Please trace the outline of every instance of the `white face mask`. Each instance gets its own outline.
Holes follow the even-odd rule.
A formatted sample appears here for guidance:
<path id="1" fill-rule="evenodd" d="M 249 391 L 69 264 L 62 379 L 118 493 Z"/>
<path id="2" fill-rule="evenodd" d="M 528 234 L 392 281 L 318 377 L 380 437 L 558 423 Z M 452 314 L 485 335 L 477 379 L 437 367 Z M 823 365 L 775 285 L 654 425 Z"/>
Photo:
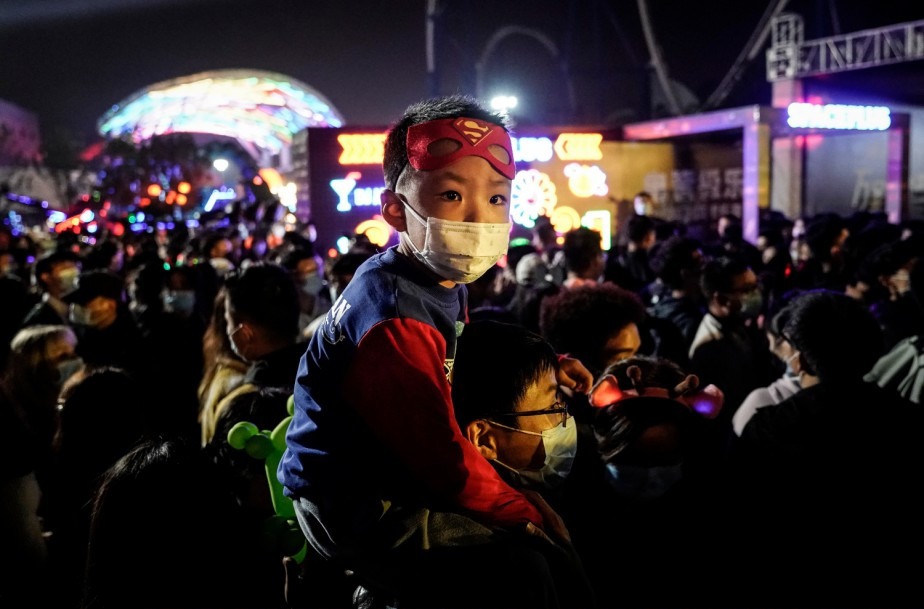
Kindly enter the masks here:
<path id="1" fill-rule="evenodd" d="M 78 304 L 73 304 L 70 306 L 69 317 L 71 323 L 83 326 L 93 326 L 95 321 L 92 311 L 86 307 Z"/>
<path id="2" fill-rule="evenodd" d="M 63 295 L 73 290 L 77 287 L 79 272 L 78 268 L 67 268 L 60 271 L 57 278 L 58 285 Z"/>
<path id="3" fill-rule="evenodd" d="M 545 454 L 545 460 L 542 468 L 535 470 L 519 470 L 511 467 L 494 458 L 494 462 L 503 468 L 502 475 L 507 478 L 515 485 L 533 489 L 550 489 L 559 486 L 570 474 L 577 449 L 577 427 L 573 420 L 569 420 L 570 424 L 564 426 L 558 425 L 551 429 L 540 432 L 536 432 L 510 427 L 491 421 L 492 425 L 520 433 L 537 436 L 541 436 Z"/>
<path id="4" fill-rule="evenodd" d="M 409 234 L 404 232 L 406 239 L 416 258 L 438 275 L 456 283 L 468 284 L 479 278 L 501 258 L 507 253 L 511 223 L 483 223 L 452 221 L 431 217 L 425 219 L 405 201 L 405 208 L 413 218 L 426 227 L 426 232 L 423 249 L 419 249 L 412 241 Z"/>

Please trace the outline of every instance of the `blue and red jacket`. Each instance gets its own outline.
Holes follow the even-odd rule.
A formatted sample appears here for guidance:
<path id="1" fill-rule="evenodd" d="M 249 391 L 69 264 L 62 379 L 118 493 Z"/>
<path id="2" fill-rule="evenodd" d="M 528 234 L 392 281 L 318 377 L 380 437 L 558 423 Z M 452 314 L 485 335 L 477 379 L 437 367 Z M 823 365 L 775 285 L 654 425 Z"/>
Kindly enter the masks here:
<path id="1" fill-rule="evenodd" d="M 287 434 L 287 447 L 277 473 L 289 497 L 320 496 L 344 498 L 342 509 L 349 510 L 355 503 L 346 497 L 382 499 L 404 505 L 463 513 L 488 526 L 514 526 L 531 522 L 542 527 L 542 517 L 532 503 L 502 480 L 492 466 L 463 435 L 455 419 L 449 381 L 457 338 L 466 316 L 466 290 L 462 285 L 448 289 L 393 247 L 363 263 L 310 342 L 300 362 L 294 392 L 295 412 Z"/>

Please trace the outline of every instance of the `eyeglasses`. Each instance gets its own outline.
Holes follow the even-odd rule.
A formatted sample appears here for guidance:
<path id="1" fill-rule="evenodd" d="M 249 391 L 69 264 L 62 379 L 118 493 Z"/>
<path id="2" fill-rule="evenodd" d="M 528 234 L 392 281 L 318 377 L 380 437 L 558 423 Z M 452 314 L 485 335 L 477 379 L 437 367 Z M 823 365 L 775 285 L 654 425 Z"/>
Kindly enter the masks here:
<path id="1" fill-rule="evenodd" d="M 567 404 L 559 395 L 552 407 L 540 410 L 499 413 L 492 414 L 490 418 L 496 418 L 505 417 L 510 418 L 536 416 L 546 415 L 551 416 L 560 416 L 560 423 L 562 427 L 567 427 L 567 421 L 570 417 L 568 410 Z"/>

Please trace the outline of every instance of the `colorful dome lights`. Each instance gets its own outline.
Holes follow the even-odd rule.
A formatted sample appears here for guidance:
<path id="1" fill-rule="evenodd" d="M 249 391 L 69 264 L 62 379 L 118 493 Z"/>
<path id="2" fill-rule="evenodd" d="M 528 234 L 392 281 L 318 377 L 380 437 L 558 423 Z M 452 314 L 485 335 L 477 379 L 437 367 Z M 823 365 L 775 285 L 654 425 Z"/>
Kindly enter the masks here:
<path id="1" fill-rule="evenodd" d="M 291 143 L 294 134 L 308 127 L 341 127 L 344 123 L 342 116 L 324 96 L 306 84 L 277 73 L 242 70 L 224 70 L 206 72 L 154 84 L 126 99 L 109 110 L 99 121 L 98 128 L 101 135 L 114 138 L 128 136 L 138 144 L 155 136 L 178 132 L 203 133 L 232 137 L 275 154 Z"/>

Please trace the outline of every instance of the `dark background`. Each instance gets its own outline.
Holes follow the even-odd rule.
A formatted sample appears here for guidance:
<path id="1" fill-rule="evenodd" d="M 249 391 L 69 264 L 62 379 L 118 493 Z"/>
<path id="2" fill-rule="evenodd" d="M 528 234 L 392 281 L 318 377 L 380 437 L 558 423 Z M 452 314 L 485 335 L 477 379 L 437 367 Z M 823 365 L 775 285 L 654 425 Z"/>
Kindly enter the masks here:
<path id="1" fill-rule="evenodd" d="M 425 55 L 425 0 L 378 1 L 336 0 L 0 0 L 0 97 L 38 114 L 45 138 L 67 137 L 88 143 L 96 137 L 96 122 L 111 105 L 154 83 L 213 69 L 248 68 L 279 72 L 308 84 L 330 100 L 351 126 L 388 124 L 410 103 L 433 93 L 475 92 L 475 64 L 483 54 L 487 40 L 502 26 L 516 25 L 547 36 L 560 52 L 559 62 L 531 36 L 508 36 L 488 58 L 483 74 L 484 97 L 503 91 L 518 95 L 522 104 L 513 112 L 518 124 L 619 124 L 651 118 L 665 112 L 650 95 L 653 78 L 640 20 L 638 3 L 625 0 L 439 0 L 435 39 L 437 71 L 428 78 Z M 694 111 L 714 90 L 750 38 L 768 2 L 713 0 L 690 2 L 648 0 L 651 23 L 671 77 L 688 90 L 686 111 Z M 841 2 L 834 0 L 789 1 L 785 8 L 804 17 L 806 40 L 924 18 L 924 5 L 904 0 Z M 904 103 L 924 104 L 923 62 L 910 62 L 897 67 L 861 70 L 823 78 L 842 89 L 873 90 Z M 762 49 L 721 107 L 771 103 Z M 564 83 L 572 81 L 577 103 L 571 107 Z"/>

